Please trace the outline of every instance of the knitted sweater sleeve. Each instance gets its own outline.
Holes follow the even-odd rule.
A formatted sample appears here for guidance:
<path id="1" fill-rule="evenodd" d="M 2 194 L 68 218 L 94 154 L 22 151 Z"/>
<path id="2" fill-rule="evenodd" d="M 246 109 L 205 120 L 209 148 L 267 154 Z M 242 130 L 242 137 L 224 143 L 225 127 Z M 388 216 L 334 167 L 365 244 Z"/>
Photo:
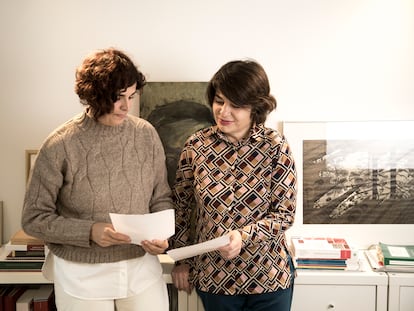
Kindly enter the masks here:
<path id="1" fill-rule="evenodd" d="M 36 159 L 31 178 L 30 178 L 24 201 L 22 217 L 22 226 L 25 232 L 29 234 L 37 237 L 47 242 L 51 242 L 59 244 L 68 244 L 83 247 L 90 247 L 90 230 L 94 220 L 88 219 L 62 217 L 57 210 L 56 205 L 58 198 L 59 191 L 64 181 L 64 165 L 65 151 L 62 144 L 56 138 L 50 139 L 43 144 Z"/>

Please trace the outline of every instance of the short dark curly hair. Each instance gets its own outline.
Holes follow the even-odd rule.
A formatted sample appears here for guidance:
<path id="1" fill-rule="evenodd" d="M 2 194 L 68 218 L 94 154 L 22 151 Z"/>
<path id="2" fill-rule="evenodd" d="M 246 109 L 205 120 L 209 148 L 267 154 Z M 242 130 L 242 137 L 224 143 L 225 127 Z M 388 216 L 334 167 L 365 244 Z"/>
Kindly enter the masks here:
<path id="1" fill-rule="evenodd" d="M 260 124 L 265 122 L 267 115 L 277 107 L 276 99 L 270 93 L 270 88 L 267 74 L 261 65 L 255 61 L 251 60 L 235 60 L 225 64 L 217 71 L 208 84 L 207 89 L 207 98 L 211 107 L 216 93 L 220 92 L 237 107 L 250 107 L 252 112 L 251 114 L 252 122 L 256 124 Z"/>
<path id="2" fill-rule="evenodd" d="M 75 91 L 79 97 L 82 104 L 90 107 L 94 118 L 97 119 L 101 116 L 113 112 L 114 104 L 117 100 L 120 93 L 136 83 L 136 88 L 141 91 L 146 83 L 145 77 L 137 68 L 129 57 L 123 52 L 113 48 L 100 50 L 94 52 L 85 58 L 81 65 L 77 68 L 76 72 Z"/>

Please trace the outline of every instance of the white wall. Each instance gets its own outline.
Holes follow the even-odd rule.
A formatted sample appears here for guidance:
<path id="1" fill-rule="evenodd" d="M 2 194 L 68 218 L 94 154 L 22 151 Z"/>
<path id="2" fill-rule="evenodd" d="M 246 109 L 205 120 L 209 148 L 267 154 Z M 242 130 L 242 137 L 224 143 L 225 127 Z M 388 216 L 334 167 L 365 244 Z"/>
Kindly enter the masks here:
<path id="1" fill-rule="evenodd" d="M 87 53 L 94 49 L 115 46 L 127 52 L 137 62 L 149 81 L 207 81 L 221 65 L 232 59 L 250 57 L 259 61 L 268 72 L 273 92 L 279 103 L 277 112 L 271 116 L 271 125 L 277 120 L 384 120 L 414 119 L 414 2 L 410 0 L 211 0 L 207 1 L 177 0 L 36 0 L 0 0 L 0 117 L 0 200 L 4 200 L 4 241 L 20 227 L 20 217 L 25 185 L 24 149 L 37 149 L 49 132 L 82 109 L 73 91 L 75 68 Z"/>

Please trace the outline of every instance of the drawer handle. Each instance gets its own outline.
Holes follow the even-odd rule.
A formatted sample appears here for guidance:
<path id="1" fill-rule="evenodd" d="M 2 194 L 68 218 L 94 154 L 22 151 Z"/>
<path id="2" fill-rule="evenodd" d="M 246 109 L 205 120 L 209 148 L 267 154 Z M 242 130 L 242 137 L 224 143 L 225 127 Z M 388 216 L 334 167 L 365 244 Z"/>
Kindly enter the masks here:
<path id="1" fill-rule="evenodd" d="M 332 304 L 329 304 L 327 308 L 329 310 L 334 310 L 335 308 L 336 307 Z"/>

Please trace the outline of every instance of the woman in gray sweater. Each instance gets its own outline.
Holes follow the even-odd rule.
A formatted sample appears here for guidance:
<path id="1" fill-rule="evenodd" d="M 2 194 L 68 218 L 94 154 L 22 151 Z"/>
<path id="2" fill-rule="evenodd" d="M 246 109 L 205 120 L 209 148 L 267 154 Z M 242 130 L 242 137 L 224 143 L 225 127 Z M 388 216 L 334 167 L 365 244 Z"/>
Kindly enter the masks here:
<path id="1" fill-rule="evenodd" d="M 156 255 L 163 253 L 168 247 L 168 240 L 143 241 L 140 245 L 132 244 L 129 236 L 115 231 L 110 220 L 109 213 L 131 214 L 145 214 L 172 208 L 163 146 L 156 131 L 148 121 L 127 114 L 132 104 L 136 103 L 145 84 L 145 78 L 127 55 L 116 49 L 95 51 L 85 59 L 76 72 L 75 90 L 86 110 L 53 131 L 43 143 L 38 154 L 25 196 L 22 220 L 22 227 L 26 233 L 44 240 L 50 250 L 47 262 L 52 260 L 56 300 L 58 310 L 155 310 L 168 310 L 168 294 L 162 275 L 162 268 Z"/>

